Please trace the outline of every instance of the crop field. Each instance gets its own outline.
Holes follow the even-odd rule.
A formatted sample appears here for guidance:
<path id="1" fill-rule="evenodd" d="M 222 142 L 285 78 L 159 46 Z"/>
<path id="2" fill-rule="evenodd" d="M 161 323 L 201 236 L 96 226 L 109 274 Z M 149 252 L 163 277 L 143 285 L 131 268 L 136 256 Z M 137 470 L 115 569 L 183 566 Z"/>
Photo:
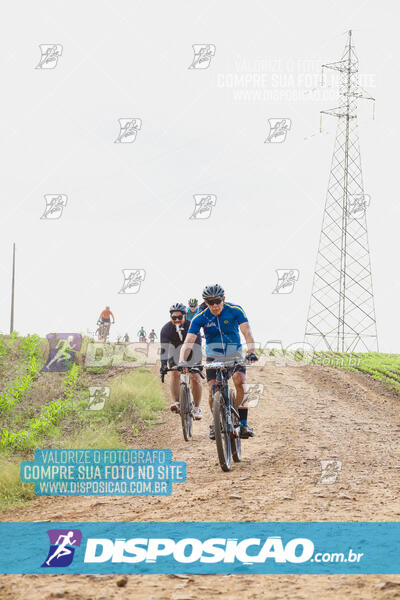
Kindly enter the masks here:
<path id="1" fill-rule="evenodd" d="M 50 372 L 42 371 L 48 352 L 48 341 L 35 335 L 22 337 L 15 333 L 11 335 L 0 335 L 0 504 L 4 507 L 16 506 L 32 498 L 32 487 L 20 481 L 18 467 L 19 461 L 32 459 L 35 448 L 100 448 L 127 447 L 140 432 L 160 421 L 160 416 L 164 409 L 161 386 L 152 371 L 143 367 L 119 369 L 111 366 L 107 368 L 84 368 L 82 352 L 66 372 Z M 108 394 L 100 408 L 92 408 L 90 390 L 108 390 Z M 82 346 L 87 347 L 87 338 Z"/>
<path id="2" fill-rule="evenodd" d="M 366 374 L 377 380 L 383 382 L 388 388 L 400 391 L 400 354 L 394 354 L 373 352 L 369 353 L 349 353 L 322 351 L 306 352 L 301 350 L 291 351 L 287 351 L 275 348 L 271 349 L 266 348 L 258 352 L 261 359 L 281 362 L 283 364 L 306 364 L 328 366 Z"/>

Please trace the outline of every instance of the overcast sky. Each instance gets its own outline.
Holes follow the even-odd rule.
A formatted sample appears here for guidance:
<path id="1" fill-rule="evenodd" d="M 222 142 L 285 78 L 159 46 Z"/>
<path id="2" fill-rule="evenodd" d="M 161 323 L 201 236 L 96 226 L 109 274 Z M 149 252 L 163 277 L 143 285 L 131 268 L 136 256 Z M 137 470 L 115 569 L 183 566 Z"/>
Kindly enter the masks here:
<path id="1" fill-rule="evenodd" d="M 331 74 L 324 89 L 320 87 L 320 64 L 340 60 L 351 27 L 364 87 L 377 99 L 374 121 L 371 101 L 359 102 L 360 143 L 365 191 L 372 197 L 367 214 L 380 351 L 399 352 L 399 215 L 398 184 L 399 84 L 399 6 L 397 1 L 276 2 L 219 0 L 141 1 L 25 1 L 4 4 L 0 36 L 2 85 L 1 136 L 0 332 L 9 331 L 12 241 L 17 245 L 15 329 L 21 333 L 78 332 L 93 330 L 100 310 L 109 303 L 116 317 L 113 336 L 127 332 L 133 337 L 141 325 L 158 330 L 168 320 L 170 304 L 200 295 L 205 284 L 219 282 L 226 290 L 227 299 L 245 307 L 257 342 L 280 338 L 285 346 L 303 339 L 336 128 L 336 118 L 325 116 L 321 135 L 319 111 L 337 106 L 337 93 Z M 277 282 L 276 269 L 299 269 L 300 276 L 291 294 L 272 294 Z M 291 128 L 283 143 L 264 143 L 269 131 L 268 118 L 291 118 Z M 145 269 L 145 278 L 137 294 L 120 294 L 124 269 Z M 59 219 L 43 219 L 45 195 L 64 194 L 68 201 Z M 193 44 L 215 44 L 215 53 L 207 69 L 189 68 L 194 58 Z M 191 219 L 196 193 L 216 196 L 209 219 Z M 116 143 L 120 130 L 119 119 L 141 119 L 141 126 L 133 143 Z M 37 68 L 41 59 L 40 44 L 56 44 L 63 48 L 54 68 Z"/>

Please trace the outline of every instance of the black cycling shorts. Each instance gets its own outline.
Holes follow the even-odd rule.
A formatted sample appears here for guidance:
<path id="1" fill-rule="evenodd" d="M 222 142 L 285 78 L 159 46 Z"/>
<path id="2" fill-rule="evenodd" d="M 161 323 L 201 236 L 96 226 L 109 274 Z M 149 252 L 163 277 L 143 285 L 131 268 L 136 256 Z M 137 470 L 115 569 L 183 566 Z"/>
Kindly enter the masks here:
<path id="1" fill-rule="evenodd" d="M 216 379 L 216 375 L 217 373 L 216 369 L 206 369 L 206 376 L 207 382 L 211 381 Z M 213 356 L 206 356 L 206 362 L 212 362 L 216 361 L 218 362 L 224 359 L 222 358 L 217 357 Z M 245 374 L 246 372 L 246 367 L 243 365 L 239 365 L 235 367 L 235 372 L 241 372 Z M 234 360 L 236 358 L 243 358 L 238 356 L 236 357 L 234 356 L 230 358 L 230 360 Z"/>

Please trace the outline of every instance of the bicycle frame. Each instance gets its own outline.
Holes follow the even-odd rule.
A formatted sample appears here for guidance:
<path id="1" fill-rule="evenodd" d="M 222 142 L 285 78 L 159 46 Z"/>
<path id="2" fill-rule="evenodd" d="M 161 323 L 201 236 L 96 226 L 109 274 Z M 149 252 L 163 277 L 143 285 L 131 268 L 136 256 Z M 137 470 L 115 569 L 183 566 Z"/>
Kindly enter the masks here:
<path id="1" fill-rule="evenodd" d="M 194 416 L 194 406 L 193 399 L 190 388 L 191 373 L 199 373 L 202 378 L 203 376 L 198 369 L 189 368 L 179 372 L 176 366 L 169 368 L 166 371 L 178 371 L 179 373 L 180 384 L 179 389 L 180 412 L 183 434 L 185 441 L 189 441 L 192 437 L 192 427 Z M 164 373 L 160 376 L 163 383 L 164 381 Z"/>
<path id="2" fill-rule="evenodd" d="M 206 368 L 217 369 L 216 379 L 216 383 L 211 386 L 213 398 L 217 391 L 221 392 L 224 399 L 226 410 L 227 429 L 229 434 L 235 435 L 232 419 L 232 412 L 239 420 L 239 414 L 234 406 L 231 404 L 229 394 L 229 387 L 228 382 L 235 371 L 235 366 L 242 364 L 242 361 L 236 361 L 232 363 L 214 362 L 202 365 Z M 228 372 L 232 369 L 232 373 Z"/>

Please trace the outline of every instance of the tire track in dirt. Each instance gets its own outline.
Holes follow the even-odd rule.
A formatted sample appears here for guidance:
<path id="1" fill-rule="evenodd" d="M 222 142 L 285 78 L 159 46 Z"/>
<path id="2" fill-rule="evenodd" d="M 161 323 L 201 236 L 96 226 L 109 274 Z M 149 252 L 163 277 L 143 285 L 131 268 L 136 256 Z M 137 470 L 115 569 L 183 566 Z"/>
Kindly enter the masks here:
<path id="1" fill-rule="evenodd" d="M 0 521 L 28 521 L 32 520 L 73 521 L 398 521 L 400 514 L 399 490 L 400 486 L 400 430 L 399 397 L 368 378 L 322 366 L 284 366 L 268 363 L 265 367 L 249 369 L 249 382 L 264 383 L 264 393 L 257 408 L 250 410 L 249 423 L 255 426 L 256 437 L 242 443 L 243 461 L 233 465 L 231 473 L 222 473 L 218 463 L 215 444 L 208 439 L 208 428 L 211 418 L 204 393 L 202 404 L 205 419 L 195 423 L 193 441 L 185 443 L 182 436 L 179 417 L 167 412 L 164 423 L 144 432 L 140 438 L 132 438 L 132 447 L 172 448 L 174 460 L 185 460 L 187 464 L 187 483 L 175 484 L 171 497 L 114 497 L 40 498 L 25 507 L 1 514 Z M 249 598 L 386 598 L 400 596 L 400 576 L 268 576 L 148 576 L 130 575 L 122 588 L 118 587 L 119 576 L 0 576 L 0 598 L 25 598 L 28 591 L 31 599 L 58 597 L 73 598 L 116 598 L 121 596 L 142 599 L 199 599 L 204 597 Z M 337 481 L 330 485 L 320 484 L 321 460 L 338 459 L 343 463 Z"/>

